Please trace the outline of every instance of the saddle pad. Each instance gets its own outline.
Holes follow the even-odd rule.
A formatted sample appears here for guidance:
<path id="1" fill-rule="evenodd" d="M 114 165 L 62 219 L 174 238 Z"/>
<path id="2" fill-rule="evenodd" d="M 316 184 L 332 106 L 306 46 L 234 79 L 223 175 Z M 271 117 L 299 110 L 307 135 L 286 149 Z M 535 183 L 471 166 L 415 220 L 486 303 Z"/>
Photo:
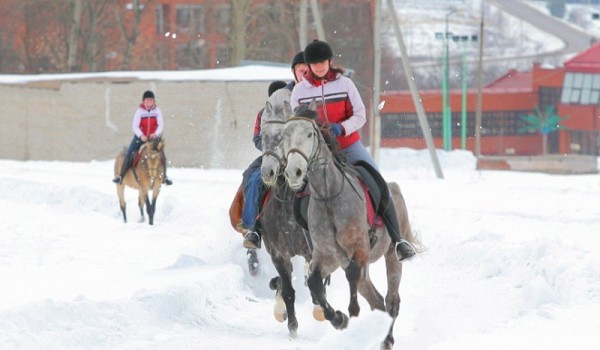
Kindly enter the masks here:
<path id="1" fill-rule="evenodd" d="M 132 167 L 135 168 L 141 159 L 141 158 L 143 154 L 142 152 L 135 152 L 132 157 Z"/>

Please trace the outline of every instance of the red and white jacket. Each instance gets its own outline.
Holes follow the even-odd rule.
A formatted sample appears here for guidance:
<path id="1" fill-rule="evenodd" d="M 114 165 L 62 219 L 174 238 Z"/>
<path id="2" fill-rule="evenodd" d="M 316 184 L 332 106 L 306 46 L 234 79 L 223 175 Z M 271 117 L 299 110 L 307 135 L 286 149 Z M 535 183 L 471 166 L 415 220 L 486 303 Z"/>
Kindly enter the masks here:
<path id="1" fill-rule="evenodd" d="M 147 138 L 152 134 L 161 135 L 163 130 L 163 117 L 160 108 L 154 105 L 148 111 L 142 103 L 136 110 L 133 120 L 132 127 L 134 133 L 140 138 L 144 134 Z"/>
<path id="2" fill-rule="evenodd" d="M 357 131 L 362 128 L 366 122 L 366 109 L 357 89 L 352 80 L 340 74 L 330 71 L 324 79 L 316 79 L 312 77 L 312 73 L 309 70 L 301 82 L 296 84 L 292 92 L 290 103 L 293 110 L 301 104 L 308 104 L 314 99 L 317 104 L 317 111 L 320 117 L 319 124 L 327 124 L 340 123 L 344 129 L 344 135 L 338 136 L 337 139 L 342 149 L 346 148 L 351 145 L 360 140 L 360 135 Z"/>

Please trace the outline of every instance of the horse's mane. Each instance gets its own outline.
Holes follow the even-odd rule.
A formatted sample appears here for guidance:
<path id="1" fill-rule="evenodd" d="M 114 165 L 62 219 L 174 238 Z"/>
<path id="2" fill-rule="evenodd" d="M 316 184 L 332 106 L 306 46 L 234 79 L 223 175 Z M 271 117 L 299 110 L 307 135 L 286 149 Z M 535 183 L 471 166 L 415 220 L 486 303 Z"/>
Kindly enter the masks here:
<path id="1" fill-rule="evenodd" d="M 300 104 L 294 111 L 294 116 L 298 117 L 302 117 L 310 119 L 317 121 L 319 116 L 319 115 L 316 111 L 316 110 L 310 108 L 310 106 L 306 104 Z"/>
<path id="2" fill-rule="evenodd" d="M 285 101 L 289 102 L 291 97 L 291 91 L 286 88 L 282 88 L 277 90 L 269 97 L 267 101 L 273 106 L 281 106 L 283 105 Z"/>

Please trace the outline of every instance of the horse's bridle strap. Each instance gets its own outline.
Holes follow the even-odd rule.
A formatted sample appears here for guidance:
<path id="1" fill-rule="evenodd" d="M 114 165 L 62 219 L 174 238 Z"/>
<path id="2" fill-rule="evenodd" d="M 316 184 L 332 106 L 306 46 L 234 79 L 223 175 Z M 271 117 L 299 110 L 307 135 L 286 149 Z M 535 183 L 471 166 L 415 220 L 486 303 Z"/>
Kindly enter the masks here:
<path id="1" fill-rule="evenodd" d="M 280 157 L 277 153 L 269 150 L 265 151 L 263 151 L 262 156 L 271 156 L 275 158 L 279 164 L 285 164 L 285 160 Z"/>
<path id="2" fill-rule="evenodd" d="M 307 163 L 308 164 L 310 164 L 310 160 L 308 156 L 306 156 L 306 155 L 303 151 L 298 148 L 293 148 L 289 149 L 286 155 L 287 158 L 291 153 L 297 153 L 303 157 Z"/>

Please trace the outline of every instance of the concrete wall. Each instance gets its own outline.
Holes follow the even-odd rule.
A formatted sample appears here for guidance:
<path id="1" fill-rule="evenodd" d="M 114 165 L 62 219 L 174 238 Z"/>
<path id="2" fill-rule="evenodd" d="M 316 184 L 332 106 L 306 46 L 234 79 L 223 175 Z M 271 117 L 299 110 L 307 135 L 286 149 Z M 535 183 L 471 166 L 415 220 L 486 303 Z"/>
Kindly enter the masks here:
<path id="1" fill-rule="evenodd" d="M 113 159 L 120 148 L 128 145 L 133 135 L 131 124 L 134 113 L 144 91 L 150 89 L 154 91 L 165 120 L 166 153 L 171 166 L 219 168 L 245 168 L 253 158 L 259 155 L 251 140 L 256 115 L 266 101 L 268 82 L 238 82 L 218 81 L 200 82 L 150 81 L 107 79 L 45 82 L 25 85 L 0 85 L 0 98 L 3 108 L 0 133 L 0 158 L 20 160 L 42 160 L 85 161 Z"/>
<path id="2" fill-rule="evenodd" d="M 484 156 L 479 158 L 477 166 L 478 169 L 493 170 L 503 170 L 524 171 L 541 172 L 555 174 L 593 174 L 598 173 L 599 164 L 598 163 L 598 157 L 586 155 L 548 155 L 544 156 Z"/>

